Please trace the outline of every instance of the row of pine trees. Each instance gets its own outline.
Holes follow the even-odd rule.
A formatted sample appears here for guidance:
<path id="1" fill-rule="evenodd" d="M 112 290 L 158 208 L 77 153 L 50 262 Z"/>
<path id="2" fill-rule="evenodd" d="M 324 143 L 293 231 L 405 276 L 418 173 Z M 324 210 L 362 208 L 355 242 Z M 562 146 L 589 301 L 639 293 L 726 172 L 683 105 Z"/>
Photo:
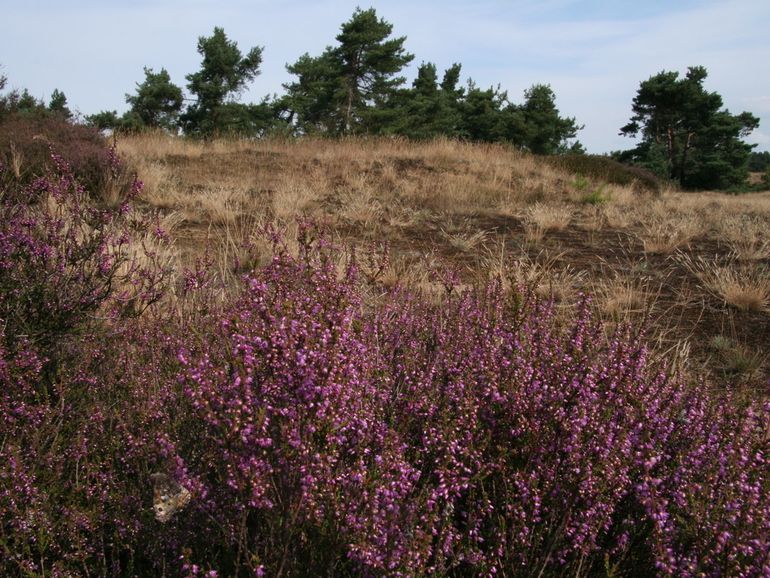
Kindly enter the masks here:
<path id="1" fill-rule="evenodd" d="M 146 128 L 161 128 L 201 137 L 228 134 L 253 137 L 276 133 L 307 135 L 399 135 L 420 140 L 442 136 L 492 142 L 508 142 L 537 154 L 551 154 L 568 150 L 581 150 L 581 145 L 574 140 L 579 128 L 574 118 L 562 118 L 555 104 L 555 95 L 550 86 L 538 84 L 525 91 L 523 104 L 514 104 L 500 87 L 481 89 L 471 80 L 461 84 L 461 64 L 454 64 L 440 77 L 434 63 L 422 63 L 411 86 L 407 86 L 403 71 L 415 58 L 404 49 L 405 37 L 392 37 L 393 27 L 372 9 L 357 9 L 349 20 L 342 25 L 334 46 L 329 46 L 319 56 L 303 55 L 286 69 L 296 79 L 284 85 L 285 94 L 264 98 L 260 103 L 240 103 L 237 97 L 259 73 L 263 48 L 253 47 L 245 55 L 221 28 L 215 28 L 211 37 L 200 37 L 197 48 L 202 60 L 200 70 L 186 76 L 189 100 L 164 68 L 157 72 L 145 67 L 145 78 L 126 99 L 130 109 L 120 117 L 115 111 L 106 111 L 88 117 L 88 121 L 98 127 L 136 131 Z"/>

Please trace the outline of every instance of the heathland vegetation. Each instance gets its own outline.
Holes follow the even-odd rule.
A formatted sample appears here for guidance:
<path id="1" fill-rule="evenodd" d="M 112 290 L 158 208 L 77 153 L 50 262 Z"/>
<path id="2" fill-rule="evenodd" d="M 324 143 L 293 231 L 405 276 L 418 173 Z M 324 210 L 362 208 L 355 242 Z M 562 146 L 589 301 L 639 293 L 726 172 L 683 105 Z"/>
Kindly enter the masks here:
<path id="1" fill-rule="evenodd" d="M 460 66 L 451 67 L 439 84 L 433 65 L 423 65 L 411 89 L 392 81 L 409 56 L 373 11 L 357 11 L 343 29 L 339 45 L 295 64 L 299 81 L 280 99 L 245 106 L 232 99 L 260 67 L 261 49 L 242 55 L 219 29 L 199 42 L 203 68 L 187 78 L 195 102 L 188 107 L 167 73 L 148 70 L 111 140 L 75 119 L 58 90 L 48 105 L 17 91 L 0 98 L 0 576 L 494 576 L 522 577 L 763 576 L 770 574 L 770 357 L 770 193 L 685 192 L 675 185 L 681 173 L 692 187 L 711 169 L 737 182 L 751 150 L 739 140 L 753 121 L 721 111 L 721 100 L 702 91 L 703 69 L 654 77 L 641 85 L 629 131 L 643 136 L 631 160 L 567 153 L 575 119 L 559 119 L 549 87 L 532 87 L 524 105 L 510 105 L 500 92 L 458 87 Z M 361 62 L 389 62 L 386 77 L 354 72 L 345 44 L 373 33 L 385 47 Z M 700 113 L 650 104 L 650 91 L 672 96 L 686 90 L 688 107 L 707 101 Z M 707 153 L 713 142 L 730 143 L 728 159 Z M 225 61 L 239 74 L 216 76 L 210 67 Z M 556 119 L 568 131 L 538 132 Z"/>

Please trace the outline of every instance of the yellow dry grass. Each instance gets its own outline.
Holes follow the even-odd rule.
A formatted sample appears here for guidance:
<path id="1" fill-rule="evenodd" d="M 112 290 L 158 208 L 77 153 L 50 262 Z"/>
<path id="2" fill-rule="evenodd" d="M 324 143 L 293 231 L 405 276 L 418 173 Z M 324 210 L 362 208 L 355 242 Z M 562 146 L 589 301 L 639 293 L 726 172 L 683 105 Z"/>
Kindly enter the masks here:
<path id="1" fill-rule="evenodd" d="M 682 254 L 679 259 L 688 269 L 700 279 L 705 289 L 728 305 L 744 311 L 766 311 L 770 305 L 770 271 L 765 265 L 756 265 L 752 263 L 741 263 L 734 255 L 730 258 L 723 262 L 707 260 L 702 257 L 694 259 Z"/>
<path id="2" fill-rule="evenodd" d="M 569 225 L 573 213 L 572 209 L 564 205 L 558 204 L 548 204 L 541 202 L 537 202 L 525 211 L 522 218 L 527 239 L 531 241 L 536 241 L 542 239 L 545 233 L 549 231 L 559 231 L 564 229 Z"/>
<path id="3" fill-rule="evenodd" d="M 668 199 L 662 199 L 649 204 L 638 213 L 638 222 L 640 230 L 637 235 L 642 243 L 645 253 L 662 254 L 669 254 L 680 248 L 687 246 L 693 238 L 703 234 L 704 230 L 703 220 L 698 212 L 685 210 Z"/>
<path id="4" fill-rule="evenodd" d="M 656 293 L 651 290 L 649 278 L 635 276 L 626 276 L 616 272 L 594 282 L 591 291 L 596 297 L 596 305 L 602 313 L 613 319 L 626 319 L 633 315 L 637 315 L 645 313 L 654 305 Z"/>
<path id="5" fill-rule="evenodd" d="M 307 201 L 326 201 L 327 205 L 336 202 L 344 209 L 354 203 L 351 213 L 360 212 L 361 206 L 375 200 L 382 206 L 400 202 L 434 211 L 475 211 L 482 208 L 514 214 L 533 202 L 566 199 L 568 176 L 531 156 L 501 145 L 477 145 L 444 139 L 413 145 L 400 139 L 345 139 L 337 141 L 314 139 L 290 140 L 197 142 L 152 133 L 127 137 L 119 141 L 120 150 L 138 170 L 146 185 L 145 201 L 162 208 L 177 204 L 192 191 L 225 188 L 239 194 L 264 191 L 274 192 L 276 209 L 281 213 L 305 210 Z M 317 204 L 312 207 L 317 212 L 323 207 Z"/>
<path id="6" fill-rule="evenodd" d="M 731 214 L 717 222 L 716 233 L 730 248 L 739 259 L 748 261 L 765 259 L 770 257 L 770 219 L 770 215 L 763 217 L 753 214 Z"/>

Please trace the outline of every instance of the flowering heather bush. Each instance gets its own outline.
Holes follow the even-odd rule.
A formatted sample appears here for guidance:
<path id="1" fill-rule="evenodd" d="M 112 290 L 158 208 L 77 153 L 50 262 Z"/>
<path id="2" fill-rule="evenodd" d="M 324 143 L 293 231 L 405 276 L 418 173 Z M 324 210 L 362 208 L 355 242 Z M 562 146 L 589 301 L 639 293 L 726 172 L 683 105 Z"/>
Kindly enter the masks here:
<path id="1" fill-rule="evenodd" d="M 769 573 L 770 499 L 766 453 L 770 404 L 744 407 L 727 397 L 711 399 L 702 388 L 688 386 L 657 371 L 640 339 L 624 331 L 607 341 L 584 307 L 574 327 L 557 327 L 549 306 L 517 296 L 508 298 L 494 286 L 479 294 L 451 295 L 438 308 L 396 291 L 383 306 L 369 311 L 360 301 L 354 265 L 340 281 L 323 249 L 295 260 L 284 255 L 248 279 L 244 295 L 224 319 L 217 336 L 181 353 L 184 392 L 199 430 L 179 440 L 179 480 L 194 494 L 193 505 L 175 523 L 205 530 L 206 539 L 190 543 L 190 558 L 230 576 L 242 569 L 267 575 L 448 575 L 567 576 L 590 575 L 761 576 Z"/>
<path id="2" fill-rule="evenodd" d="M 113 210 L 95 209 L 62 158 L 52 155 L 57 171 L 29 186 L 38 201 L 32 205 L 21 201 L 19 196 L 0 191 L 4 219 L 0 223 L 0 544 L 2 551 L 0 575 L 52 576 L 111 575 L 131 568 L 145 512 L 141 484 L 144 470 L 159 458 L 155 438 L 167 397 L 157 380 L 163 380 L 162 355 L 173 357 L 180 344 L 150 326 L 140 326 L 131 316 L 160 297 L 165 271 L 151 266 L 152 258 L 140 264 L 129 259 L 124 249 L 130 240 L 128 204 Z"/>
<path id="3" fill-rule="evenodd" d="M 770 576 L 770 482 L 767 472 L 770 402 L 739 400 L 665 374 L 651 358 L 641 337 L 624 328 L 608 338 L 583 304 L 573 325 L 560 325 L 550 306 L 523 292 L 504 291 L 495 285 L 459 294 L 448 274 L 441 304 L 397 289 L 370 303 L 354 259 L 340 279 L 334 248 L 312 238 L 313 231 L 303 227 L 298 258 L 281 251 L 270 265 L 247 276 L 237 300 L 222 307 L 208 296 L 213 281 L 204 264 L 185 274 L 177 308 L 146 308 L 159 298 L 165 272 L 151 265 L 125 267 L 129 206 L 97 210 L 59 158 L 57 172 L 33 185 L 40 201 L 30 205 L 0 194 L 7 219 L 0 226 L 0 574 L 11 576 L 526 576 Z M 157 480 L 185 497 L 159 517 L 153 510 Z"/>
<path id="4" fill-rule="evenodd" d="M 16 348 L 16 354 L 0 348 L 0 545 L 5 553 L 0 559 L 0 576 L 78 576 L 159 575 L 167 546 L 150 509 L 151 472 L 165 465 L 158 441 L 174 423 L 174 398 L 164 384 L 173 380 L 166 361 L 180 345 L 172 337 L 138 327 L 135 320 L 127 320 L 121 333 L 105 331 L 83 337 L 76 350 L 83 358 L 59 364 L 55 380 L 43 371 L 43 361 L 29 344 Z"/>
<path id="5" fill-rule="evenodd" d="M 130 232 L 124 218 L 129 211 L 129 200 L 114 209 L 96 208 L 89 200 L 87 192 L 76 180 L 68 164 L 58 154 L 50 154 L 57 171 L 44 178 L 38 178 L 26 190 L 24 197 L 38 199 L 33 205 L 22 202 L 14 195 L 0 194 L 0 201 L 5 217 L 0 224 L 0 318 L 4 323 L 6 340 L 12 345 L 17 336 L 24 335 L 34 342 L 50 349 L 59 337 L 69 334 L 89 320 L 87 316 L 101 310 L 102 314 L 123 315 L 131 309 L 146 307 L 160 297 L 163 277 L 168 272 L 129 261 L 127 254 Z M 133 196 L 139 192 L 142 184 L 135 182 Z"/>
<path id="6" fill-rule="evenodd" d="M 94 198 L 103 201 L 114 201 L 106 197 L 124 198 L 131 195 L 132 179 L 128 167 L 115 163 L 114 153 L 106 144 L 105 138 L 94 128 L 76 124 L 54 115 L 13 113 L 4 118 L 0 117 L 0 162 L 8 169 L 0 178 L 6 194 L 30 194 L 29 185 L 49 171 L 57 171 L 57 165 L 50 153 L 51 147 L 64 158 L 79 181 Z"/>

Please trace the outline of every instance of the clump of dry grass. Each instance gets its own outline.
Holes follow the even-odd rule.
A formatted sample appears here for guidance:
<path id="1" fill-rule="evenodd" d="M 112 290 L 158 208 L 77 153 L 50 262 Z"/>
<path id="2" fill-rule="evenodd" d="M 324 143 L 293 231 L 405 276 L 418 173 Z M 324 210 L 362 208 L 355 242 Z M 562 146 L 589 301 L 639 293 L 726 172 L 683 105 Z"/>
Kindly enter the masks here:
<path id="1" fill-rule="evenodd" d="M 642 314 L 650 310 L 654 305 L 657 293 L 651 290 L 651 283 L 648 278 L 641 276 L 628 277 L 616 272 L 593 283 L 591 292 L 595 297 L 595 304 L 602 314 L 614 320 L 625 319 L 630 316 Z"/>
<path id="2" fill-rule="evenodd" d="M 523 224 L 525 231 L 525 235 L 529 241 L 541 240 L 545 233 L 549 231 L 556 231 L 565 229 L 569 224 L 571 220 L 573 212 L 570 208 L 564 205 L 551 205 L 543 203 L 536 203 L 525 211 L 523 218 Z"/>
<path id="3" fill-rule="evenodd" d="M 177 203 L 175 198 L 174 191 L 178 186 L 171 172 L 163 162 L 159 161 L 142 160 L 137 163 L 137 168 L 143 184 L 142 197 L 143 201 L 157 208 L 169 208 L 174 207 Z"/>
<path id="4" fill-rule="evenodd" d="M 723 238 L 737 258 L 748 261 L 759 260 L 770 257 L 770 223 L 756 215 L 730 215 L 719 221 L 718 235 Z"/>
<path id="5" fill-rule="evenodd" d="M 489 238 L 489 232 L 483 230 L 472 233 L 464 233 L 462 232 L 450 233 L 442 229 L 442 235 L 449 245 L 456 250 L 461 252 L 466 253 L 476 250 L 480 246 Z"/>
<path id="6" fill-rule="evenodd" d="M 272 206 L 273 214 L 276 218 L 285 220 L 290 219 L 302 214 L 309 205 L 311 201 L 315 200 L 317 196 L 309 184 L 300 179 L 287 177 L 276 186 L 272 200 Z"/>
<path id="7" fill-rule="evenodd" d="M 192 207 L 188 206 L 188 215 L 193 214 L 202 216 L 204 222 L 215 224 L 231 223 L 237 219 L 243 212 L 245 200 L 242 192 L 224 187 L 212 187 L 195 193 L 192 197 Z"/>
<path id="8" fill-rule="evenodd" d="M 560 267 L 555 267 L 546 274 L 542 275 L 535 288 L 535 293 L 542 298 L 551 299 L 558 303 L 570 306 L 576 302 L 579 294 L 585 283 L 586 275 L 584 271 L 579 271 L 567 264 Z"/>
<path id="9" fill-rule="evenodd" d="M 551 299 L 558 303 L 573 304 L 585 283 L 585 272 L 576 270 L 571 265 L 562 263 L 563 253 L 553 254 L 543 250 L 533 258 L 526 253 L 516 256 L 508 255 L 504 239 L 497 247 L 487 248 L 481 260 L 481 269 L 486 273 L 486 277 L 500 282 L 505 290 L 524 288 L 545 299 Z"/>
<path id="10" fill-rule="evenodd" d="M 406 206 L 398 202 L 394 202 L 385 208 L 385 223 L 390 227 L 398 230 L 416 226 L 430 219 L 431 213 L 425 209 L 413 210 Z"/>
<path id="11" fill-rule="evenodd" d="M 344 220 L 350 223 L 357 223 L 365 229 L 375 229 L 384 218 L 385 210 L 377 196 L 376 185 L 368 175 L 364 174 L 353 179 L 348 188 L 340 190 L 336 196 L 338 204 L 337 215 Z"/>
<path id="12" fill-rule="evenodd" d="M 760 311 L 767 310 L 770 303 L 770 273 L 764 265 L 741 264 L 734 255 L 722 262 L 714 260 L 709 261 L 702 257 L 694 258 L 684 255 L 678 255 L 679 261 L 700 280 L 705 289 L 728 305 L 744 311 Z"/>
<path id="13" fill-rule="evenodd" d="M 400 255 L 389 259 L 388 263 L 383 267 L 377 266 L 375 270 L 377 276 L 367 275 L 375 282 L 389 289 L 396 287 L 410 288 L 425 287 L 429 285 L 431 281 L 428 269 L 425 263 L 410 257 Z"/>
<path id="14" fill-rule="evenodd" d="M 708 342 L 709 349 L 714 353 L 717 359 L 719 369 L 731 379 L 742 378 L 748 380 L 755 380 L 761 377 L 762 369 L 767 360 L 767 354 L 724 335 L 715 335 Z"/>
<path id="15" fill-rule="evenodd" d="M 272 252 L 272 248 L 266 237 L 266 220 L 264 216 L 254 215 L 229 222 L 214 231 L 215 243 L 214 250 L 217 257 L 216 267 L 221 277 L 227 282 L 268 262 Z"/>
<path id="16" fill-rule="evenodd" d="M 603 206 L 593 206 L 584 211 L 579 222 L 579 227 L 584 230 L 593 233 L 601 231 L 605 226 L 607 222 L 607 217 Z"/>
<path id="17" fill-rule="evenodd" d="M 611 204 L 629 207 L 634 206 L 638 206 L 639 204 L 649 202 L 651 194 L 638 192 L 633 186 L 613 185 L 608 185 L 605 190 Z"/>
<path id="18" fill-rule="evenodd" d="M 630 227 L 633 221 L 633 209 L 615 203 L 603 206 L 600 209 L 604 217 L 607 226 L 614 229 L 626 229 Z"/>
<path id="19" fill-rule="evenodd" d="M 690 213 L 680 213 L 667 203 L 658 203 L 648 213 L 641 224 L 641 230 L 638 234 L 645 253 L 660 254 L 669 254 L 680 248 L 689 244 L 692 239 L 704 232 L 703 222 L 697 215 Z"/>

